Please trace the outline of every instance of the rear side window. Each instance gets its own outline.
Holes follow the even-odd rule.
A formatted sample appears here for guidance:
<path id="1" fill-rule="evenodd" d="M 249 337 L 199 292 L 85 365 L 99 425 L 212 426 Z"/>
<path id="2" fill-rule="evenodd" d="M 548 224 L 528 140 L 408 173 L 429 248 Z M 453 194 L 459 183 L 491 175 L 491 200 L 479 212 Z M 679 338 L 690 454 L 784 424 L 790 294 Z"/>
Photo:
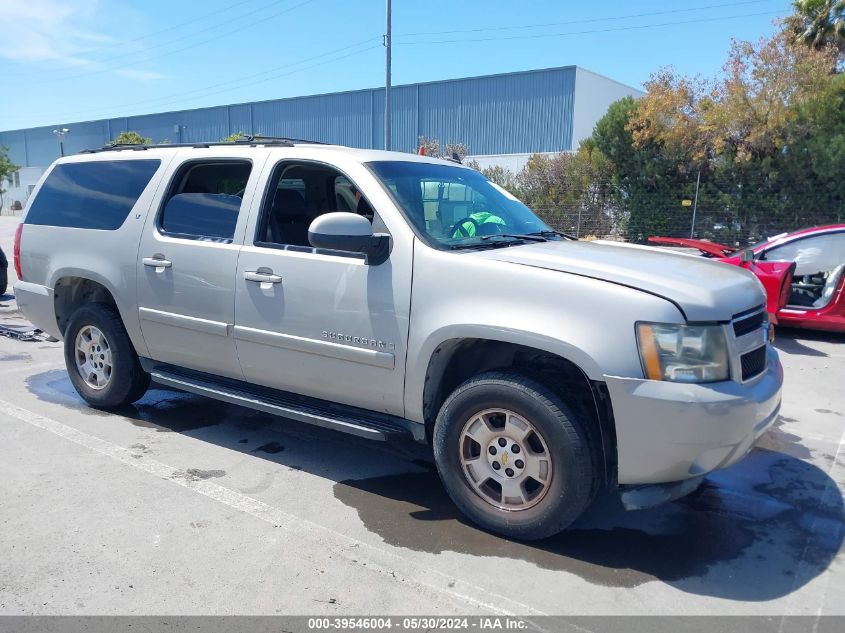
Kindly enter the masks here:
<path id="1" fill-rule="evenodd" d="M 50 172 L 31 206 L 26 218 L 26 223 L 31 224 L 90 229 L 115 230 L 121 226 L 160 165 L 160 160 L 145 159 L 141 160 L 100 161 L 59 164 Z"/>
<path id="2" fill-rule="evenodd" d="M 159 218 L 159 229 L 164 234 L 182 238 L 228 243 L 232 241 L 244 193 L 252 168 L 250 161 L 216 161 L 212 162 L 192 162 L 180 169 L 172 183 Z"/>

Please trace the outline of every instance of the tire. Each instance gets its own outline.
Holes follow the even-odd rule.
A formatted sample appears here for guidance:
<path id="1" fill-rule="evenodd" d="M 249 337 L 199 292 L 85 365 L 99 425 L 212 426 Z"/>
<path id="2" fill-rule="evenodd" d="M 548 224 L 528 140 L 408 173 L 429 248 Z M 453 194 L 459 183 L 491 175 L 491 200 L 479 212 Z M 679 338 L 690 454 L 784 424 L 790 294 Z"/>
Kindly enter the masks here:
<path id="1" fill-rule="evenodd" d="M 80 308 L 72 315 L 65 332 L 64 343 L 65 362 L 70 379 L 79 395 L 92 406 L 100 408 L 113 408 L 132 403 L 141 398 L 149 387 L 150 377 L 141 367 L 140 362 L 119 315 L 113 306 L 103 303 L 91 303 Z M 78 357 L 78 343 L 87 349 Z M 78 363 L 77 358 L 88 363 L 81 369 Z M 96 364 L 91 363 L 92 358 Z"/>
<path id="2" fill-rule="evenodd" d="M 594 464 L 587 431 L 571 410 L 554 391 L 539 382 L 516 373 L 504 372 L 488 372 L 472 378 L 462 384 L 447 398 L 438 415 L 433 432 L 433 445 L 436 465 L 442 481 L 450 497 L 463 513 L 483 529 L 511 538 L 526 540 L 542 539 L 562 531 L 580 516 L 590 503 L 598 486 L 598 466 Z M 503 493 L 518 491 L 511 498 Z M 530 477 L 528 472 L 537 473 L 537 478 Z M 520 452 L 525 459 L 521 461 L 517 456 Z M 507 463 L 512 467 L 503 471 Z"/>
<path id="3" fill-rule="evenodd" d="M 0 267 L 0 296 L 5 295 L 8 283 L 7 268 L 3 267 Z"/>

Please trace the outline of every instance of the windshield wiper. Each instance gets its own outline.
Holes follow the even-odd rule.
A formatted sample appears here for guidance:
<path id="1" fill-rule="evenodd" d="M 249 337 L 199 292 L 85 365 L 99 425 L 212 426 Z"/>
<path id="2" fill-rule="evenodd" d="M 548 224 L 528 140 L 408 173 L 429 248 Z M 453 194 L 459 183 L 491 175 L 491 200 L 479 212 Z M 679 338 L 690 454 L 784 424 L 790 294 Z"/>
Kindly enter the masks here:
<path id="1" fill-rule="evenodd" d="M 525 243 L 525 241 L 521 239 L 523 236 L 512 236 L 515 237 L 519 237 L 520 239 L 510 239 L 498 241 L 486 241 L 485 239 L 486 238 L 495 236 L 479 236 L 477 239 L 485 240 L 482 242 L 466 242 L 454 244 L 450 244 L 449 247 L 452 250 L 477 248 L 496 247 L 506 247 Z M 507 235 L 497 234 L 498 237 L 512 237 Z M 536 241 L 529 237 L 527 241 Z"/>
<path id="2" fill-rule="evenodd" d="M 559 236 L 565 239 L 577 241 L 578 239 L 577 237 L 571 234 L 559 231 L 547 229 L 531 233 L 529 235 L 552 236 Z"/>
<path id="3" fill-rule="evenodd" d="M 523 234 L 500 233 L 482 236 L 479 237 L 479 239 L 487 241 L 495 237 L 514 238 L 528 240 L 528 241 L 543 242 L 548 241 L 547 237 L 544 237 L 540 232 L 535 233 Z"/>

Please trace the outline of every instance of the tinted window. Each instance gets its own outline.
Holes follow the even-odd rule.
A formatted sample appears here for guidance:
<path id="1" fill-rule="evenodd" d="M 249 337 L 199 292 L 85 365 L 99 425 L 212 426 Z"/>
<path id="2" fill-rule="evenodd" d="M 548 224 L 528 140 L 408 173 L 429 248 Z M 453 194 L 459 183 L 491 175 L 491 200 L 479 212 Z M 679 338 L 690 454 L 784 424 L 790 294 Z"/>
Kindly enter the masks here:
<path id="1" fill-rule="evenodd" d="M 193 193 L 181 193 L 170 198 L 165 209 L 163 227 L 167 233 L 176 235 L 220 241 L 230 241 L 233 236 L 242 200 L 240 197 L 223 194 Z"/>
<path id="2" fill-rule="evenodd" d="M 121 226 L 160 164 L 160 160 L 122 160 L 59 164 L 53 169 L 45 180 L 26 217 L 25 223 L 91 229 L 114 230 Z"/>
<path id="3" fill-rule="evenodd" d="M 159 226 L 162 232 L 178 237 L 226 242 L 232 242 L 245 188 L 251 171 L 251 164 L 247 161 L 231 162 L 192 163 L 181 169 L 174 179 L 159 220 Z"/>

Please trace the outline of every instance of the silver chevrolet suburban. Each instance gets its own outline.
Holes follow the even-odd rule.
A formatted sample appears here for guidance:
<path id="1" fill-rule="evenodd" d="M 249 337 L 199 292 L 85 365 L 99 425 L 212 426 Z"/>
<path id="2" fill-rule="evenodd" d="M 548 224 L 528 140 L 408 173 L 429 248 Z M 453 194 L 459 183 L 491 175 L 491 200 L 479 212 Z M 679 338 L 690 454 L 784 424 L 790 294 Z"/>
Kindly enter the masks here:
<path id="1" fill-rule="evenodd" d="M 764 290 L 752 274 L 736 267 L 645 247 L 586 243 L 552 230 L 512 195 L 459 163 L 406 154 L 364 150 L 285 139 L 249 139 L 243 142 L 181 146 L 111 146 L 56 161 L 37 185 L 16 236 L 17 295 L 19 307 L 35 325 L 64 342 L 67 371 L 79 395 L 96 408 L 119 407 L 141 398 L 150 381 L 379 441 L 406 437 L 431 445 L 443 485 L 459 508 L 482 528 L 515 538 L 534 539 L 553 535 L 573 522 L 599 492 L 618 491 L 627 507 L 637 509 L 693 491 L 707 473 L 739 461 L 778 415 L 783 369 L 769 342 Z"/>

